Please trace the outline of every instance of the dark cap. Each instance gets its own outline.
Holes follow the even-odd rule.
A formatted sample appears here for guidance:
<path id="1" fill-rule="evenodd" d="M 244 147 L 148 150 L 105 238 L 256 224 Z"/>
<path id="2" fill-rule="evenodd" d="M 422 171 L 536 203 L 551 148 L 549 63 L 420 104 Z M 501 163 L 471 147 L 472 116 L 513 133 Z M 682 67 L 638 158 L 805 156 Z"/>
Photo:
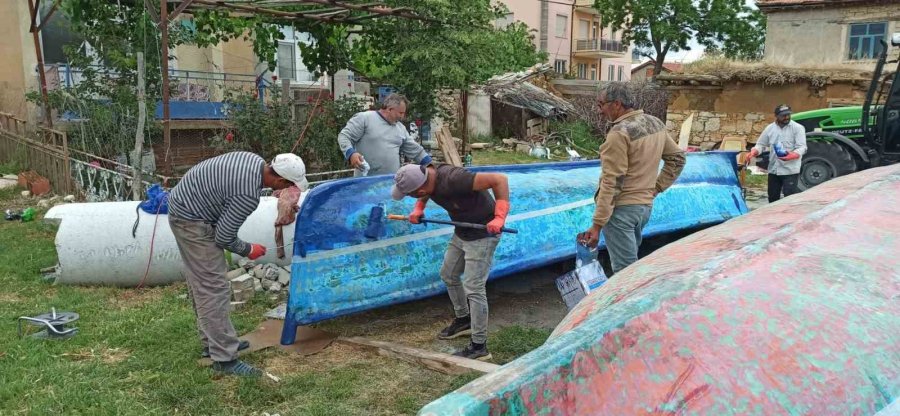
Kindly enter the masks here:
<path id="1" fill-rule="evenodd" d="M 781 104 L 776 107 L 774 112 L 776 116 L 790 115 L 792 112 L 791 107 L 785 104 Z"/>

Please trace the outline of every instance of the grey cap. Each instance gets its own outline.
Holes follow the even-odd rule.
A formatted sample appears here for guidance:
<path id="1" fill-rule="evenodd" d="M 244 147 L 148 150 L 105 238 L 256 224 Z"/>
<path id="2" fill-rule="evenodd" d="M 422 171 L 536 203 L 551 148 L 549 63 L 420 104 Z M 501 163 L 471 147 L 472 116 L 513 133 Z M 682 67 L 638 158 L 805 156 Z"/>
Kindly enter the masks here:
<path id="1" fill-rule="evenodd" d="M 407 164 L 399 169 L 396 173 L 394 178 L 395 184 L 391 189 L 393 200 L 401 200 L 410 193 L 415 191 L 423 185 L 424 185 L 427 179 L 428 173 L 426 166 L 411 164 Z"/>
<path id="2" fill-rule="evenodd" d="M 785 104 L 780 104 L 782 105 L 778 105 L 775 109 L 775 115 L 778 116 L 793 114 L 792 113 L 791 107 Z"/>

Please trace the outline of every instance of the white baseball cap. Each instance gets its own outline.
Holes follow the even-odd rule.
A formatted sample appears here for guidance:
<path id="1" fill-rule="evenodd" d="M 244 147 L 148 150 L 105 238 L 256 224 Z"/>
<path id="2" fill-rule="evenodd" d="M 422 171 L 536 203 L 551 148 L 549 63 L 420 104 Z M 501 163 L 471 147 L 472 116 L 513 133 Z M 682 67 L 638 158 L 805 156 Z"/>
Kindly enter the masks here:
<path id="1" fill-rule="evenodd" d="M 300 190 L 305 192 L 308 188 L 308 182 L 305 176 L 305 165 L 302 159 L 297 155 L 290 153 L 284 153 L 276 156 L 271 163 L 271 166 L 277 175 L 294 183 Z"/>

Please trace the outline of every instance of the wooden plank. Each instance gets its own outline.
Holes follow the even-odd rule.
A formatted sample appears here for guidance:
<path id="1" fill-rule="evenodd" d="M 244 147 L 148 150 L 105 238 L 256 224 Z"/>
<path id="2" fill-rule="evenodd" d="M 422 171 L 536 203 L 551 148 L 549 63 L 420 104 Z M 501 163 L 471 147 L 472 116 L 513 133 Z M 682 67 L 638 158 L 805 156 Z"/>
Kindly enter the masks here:
<path id="1" fill-rule="evenodd" d="M 358 337 L 338 337 L 336 342 L 351 346 L 375 351 L 380 355 L 399 359 L 413 364 L 417 364 L 441 373 L 455 375 L 472 372 L 489 373 L 501 367 L 497 364 L 464 358 L 442 353 L 438 353 L 388 342 L 379 341 Z"/>
<path id="2" fill-rule="evenodd" d="M 447 126 L 443 126 L 440 130 L 437 135 L 439 147 L 444 154 L 446 163 L 460 167 L 463 165 L 454 140 Z"/>

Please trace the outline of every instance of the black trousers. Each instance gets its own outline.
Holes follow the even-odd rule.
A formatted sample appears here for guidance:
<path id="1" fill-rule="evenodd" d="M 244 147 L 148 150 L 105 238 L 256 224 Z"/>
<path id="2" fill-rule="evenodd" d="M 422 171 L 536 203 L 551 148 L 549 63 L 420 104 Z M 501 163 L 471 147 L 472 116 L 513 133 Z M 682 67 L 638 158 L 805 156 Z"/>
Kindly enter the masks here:
<path id="1" fill-rule="evenodd" d="M 800 192 L 798 185 L 799 174 L 785 175 L 768 174 L 768 199 L 769 203 L 777 201 L 781 198 L 782 193 L 786 197 Z"/>

